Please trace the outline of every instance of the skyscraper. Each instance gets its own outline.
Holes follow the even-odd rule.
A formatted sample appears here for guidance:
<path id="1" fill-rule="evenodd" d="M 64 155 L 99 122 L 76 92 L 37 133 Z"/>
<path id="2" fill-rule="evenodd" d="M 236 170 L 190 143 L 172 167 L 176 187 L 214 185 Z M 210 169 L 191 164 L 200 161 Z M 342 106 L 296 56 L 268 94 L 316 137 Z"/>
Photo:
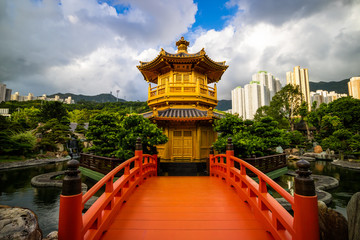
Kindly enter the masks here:
<path id="1" fill-rule="evenodd" d="M 259 71 L 259 72 L 252 75 L 252 81 L 257 81 L 261 84 L 265 86 L 269 89 L 269 97 L 268 101 L 270 102 L 277 91 L 278 92 L 281 88 L 281 84 L 279 79 L 275 79 L 275 78 L 272 74 L 267 72 L 268 71 Z"/>
<path id="2" fill-rule="evenodd" d="M 271 74 L 264 71 L 260 71 L 252 76 L 252 81 L 244 86 L 244 88 L 238 87 L 232 90 L 232 112 L 233 114 L 237 113 L 245 119 L 253 119 L 257 109 L 265 105 L 269 105 L 272 98 L 281 88 L 281 84 L 279 80 L 274 78 Z"/>
<path id="3" fill-rule="evenodd" d="M 5 101 L 6 95 L 6 84 L 0 83 L 0 103 Z"/>
<path id="4" fill-rule="evenodd" d="M 352 77 L 348 83 L 349 96 L 352 96 L 354 98 L 360 99 L 360 77 Z"/>
<path id="5" fill-rule="evenodd" d="M 293 72 L 287 72 L 286 74 L 286 78 L 287 84 L 290 84 L 299 86 L 302 94 L 302 99 L 300 100 L 307 102 L 309 110 L 311 109 L 311 105 L 310 92 L 309 84 L 308 69 L 306 68 L 300 68 L 300 66 L 295 66 Z"/>

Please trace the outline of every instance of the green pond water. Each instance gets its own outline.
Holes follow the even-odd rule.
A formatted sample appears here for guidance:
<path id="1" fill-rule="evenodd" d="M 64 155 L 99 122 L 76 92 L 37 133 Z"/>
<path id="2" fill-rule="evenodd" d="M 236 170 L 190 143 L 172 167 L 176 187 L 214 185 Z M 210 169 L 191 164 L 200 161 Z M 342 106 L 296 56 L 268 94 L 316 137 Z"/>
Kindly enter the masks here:
<path id="1" fill-rule="evenodd" d="M 30 182 L 32 177 L 45 173 L 64 170 L 66 163 L 60 163 L 31 167 L 18 169 L 4 170 L 0 170 L 0 205 L 5 205 L 23 207 L 33 210 L 38 215 L 39 224 L 44 236 L 52 231 L 57 230 L 58 222 L 60 188 L 38 188 L 32 187 Z M 346 206 L 352 195 L 360 190 L 360 171 L 356 171 L 334 166 L 327 162 L 323 161 L 311 162 L 311 168 L 314 174 L 325 175 L 331 176 L 337 178 L 340 182 L 338 187 L 329 191 L 333 196 L 333 201 L 329 206 L 346 215 Z M 293 176 L 284 175 L 276 180 L 279 184 L 290 192 L 293 192 Z M 94 185 L 94 181 L 85 177 L 81 180 L 90 187 Z M 290 165 L 289 168 L 295 168 L 295 165 Z"/>
<path id="2" fill-rule="evenodd" d="M 31 181 L 32 177 L 45 173 L 65 170 L 66 166 L 66 162 L 37 166 L 7 170 L 0 170 L 0 205 L 4 205 L 28 208 L 35 212 L 38 217 L 39 224 L 44 237 L 52 231 L 57 230 L 58 226 L 59 202 L 59 197 L 61 192 L 61 188 L 54 188 L 50 187 L 42 188 L 31 187 Z M 83 176 L 82 181 L 86 183 L 90 187 L 95 183 L 91 180 Z"/>
<path id="3" fill-rule="evenodd" d="M 353 194 L 360 191 L 360 171 L 340 167 L 333 165 L 328 161 L 317 161 L 315 162 L 311 162 L 311 170 L 313 174 L 330 176 L 336 178 L 339 182 L 339 186 L 333 189 L 325 190 L 325 191 L 331 193 L 333 198 L 332 202 L 327 206 L 334 209 L 341 213 L 347 218 L 346 210 L 346 206 L 350 199 Z M 288 175 L 284 175 L 275 180 L 281 186 L 292 194 L 294 193 L 294 177 Z M 289 163 L 288 168 L 291 169 L 296 170 L 296 166 L 295 163 Z"/>

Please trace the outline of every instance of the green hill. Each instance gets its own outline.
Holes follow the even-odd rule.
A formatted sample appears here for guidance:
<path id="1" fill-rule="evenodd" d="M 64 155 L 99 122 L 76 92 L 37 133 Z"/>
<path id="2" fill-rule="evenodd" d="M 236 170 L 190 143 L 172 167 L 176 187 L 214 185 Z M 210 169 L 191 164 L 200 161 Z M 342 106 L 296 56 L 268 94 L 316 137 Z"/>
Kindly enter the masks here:
<path id="1" fill-rule="evenodd" d="M 309 82 L 310 90 L 311 91 L 321 90 L 325 90 L 329 92 L 331 91 L 335 91 L 337 93 L 343 93 L 348 94 L 348 88 L 347 83 L 351 80 L 349 79 L 345 79 L 340 81 L 324 82 Z"/>
<path id="2" fill-rule="evenodd" d="M 232 109 L 232 101 L 230 100 L 219 100 L 218 105 L 216 107 L 217 110 L 224 111 L 231 109 Z"/>
<path id="3" fill-rule="evenodd" d="M 54 98 L 55 95 L 57 95 L 62 99 L 64 99 L 70 96 L 75 102 L 76 103 L 80 101 L 85 101 L 102 103 L 107 102 L 116 102 L 117 100 L 115 96 L 114 96 L 111 94 L 106 93 L 93 96 L 72 94 L 73 93 L 64 93 L 66 94 L 61 93 L 58 93 L 50 95 L 47 97 Z M 120 99 L 117 101 L 122 102 L 126 102 L 125 101 L 124 99 Z"/>

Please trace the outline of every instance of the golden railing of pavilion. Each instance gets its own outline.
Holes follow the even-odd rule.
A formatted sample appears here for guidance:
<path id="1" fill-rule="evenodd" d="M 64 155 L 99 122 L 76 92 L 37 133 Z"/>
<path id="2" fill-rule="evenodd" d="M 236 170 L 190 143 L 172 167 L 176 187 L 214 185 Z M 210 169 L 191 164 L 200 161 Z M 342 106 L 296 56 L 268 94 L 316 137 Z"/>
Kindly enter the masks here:
<path id="1" fill-rule="evenodd" d="M 179 97 L 180 94 L 182 98 L 183 97 L 204 98 L 212 102 L 217 103 L 217 92 L 216 83 L 213 87 L 203 84 L 198 83 L 200 82 L 193 83 L 167 83 L 159 85 L 152 87 L 149 83 L 148 98 L 148 103 L 154 102 L 152 101 L 157 100 L 172 98 L 171 100 L 177 100 L 175 98 Z"/>

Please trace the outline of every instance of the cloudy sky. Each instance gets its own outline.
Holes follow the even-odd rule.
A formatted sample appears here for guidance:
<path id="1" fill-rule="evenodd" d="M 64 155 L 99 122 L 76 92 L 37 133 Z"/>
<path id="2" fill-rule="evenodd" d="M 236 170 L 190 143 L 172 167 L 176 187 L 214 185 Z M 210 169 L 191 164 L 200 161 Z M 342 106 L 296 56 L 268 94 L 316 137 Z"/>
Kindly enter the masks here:
<path id="1" fill-rule="evenodd" d="M 175 43 L 182 35 L 190 42 L 189 52 L 196 52 L 203 48 L 214 61 L 226 61 L 229 66 L 218 85 L 218 99 L 230 99 L 231 89 L 247 84 L 251 79 L 251 75 L 260 70 L 268 71 L 285 83 L 285 73 L 298 65 L 309 70 L 310 81 L 337 81 L 360 74 L 360 0 L 231 0 L 227 1 L 213 0 L 37 0 L 0 0 L 0 82 L 7 84 L 7 87 L 26 95 L 31 92 L 37 95 L 69 92 L 78 94 L 93 95 L 112 92 L 116 96 L 116 90 L 120 90 L 119 97 L 129 100 L 139 100 L 143 101 L 147 99 L 147 84 L 136 67 L 140 61 L 148 61 L 156 57 L 162 47 L 169 52 L 176 52 Z"/>

